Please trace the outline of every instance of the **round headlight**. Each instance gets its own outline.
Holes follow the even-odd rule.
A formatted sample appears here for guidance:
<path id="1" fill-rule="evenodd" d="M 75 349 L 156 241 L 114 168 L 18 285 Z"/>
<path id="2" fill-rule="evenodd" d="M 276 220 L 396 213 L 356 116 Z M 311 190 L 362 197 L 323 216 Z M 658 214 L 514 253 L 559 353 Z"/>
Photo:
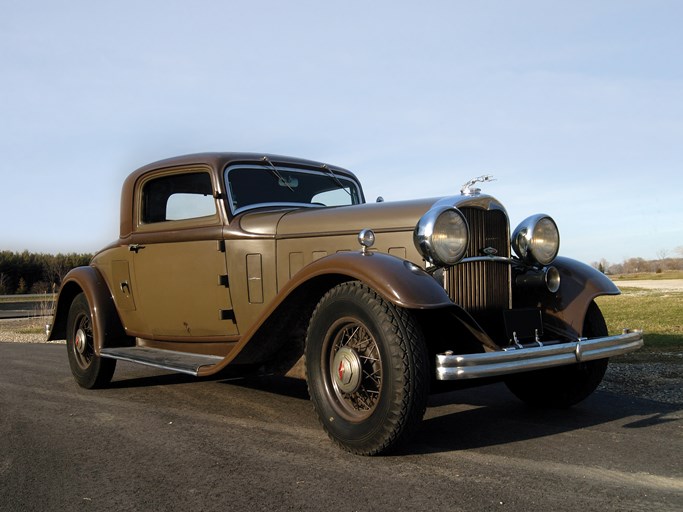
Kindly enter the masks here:
<path id="1" fill-rule="evenodd" d="M 466 251 L 469 237 L 469 231 L 467 223 L 461 212 L 455 208 L 446 206 L 429 210 L 417 223 L 414 233 L 414 242 L 417 249 L 427 261 L 438 266 L 448 266 L 453 265 L 462 259 Z"/>
<path id="2" fill-rule="evenodd" d="M 529 263 L 538 263 L 542 265 L 548 265 L 555 259 L 558 253 L 560 241 L 559 232 L 557 226 L 552 218 L 546 215 L 539 214 L 530 217 L 524 220 L 515 230 L 512 238 L 513 248 L 519 257 Z"/>

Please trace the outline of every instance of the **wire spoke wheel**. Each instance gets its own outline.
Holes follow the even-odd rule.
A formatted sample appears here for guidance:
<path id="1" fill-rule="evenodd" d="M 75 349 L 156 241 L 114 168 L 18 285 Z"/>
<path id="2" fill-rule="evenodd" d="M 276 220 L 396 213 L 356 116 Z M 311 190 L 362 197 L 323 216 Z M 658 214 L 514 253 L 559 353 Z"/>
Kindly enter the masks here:
<path id="1" fill-rule="evenodd" d="M 75 328 L 73 350 L 75 359 L 79 367 L 85 370 L 92 364 L 94 354 L 94 346 L 92 324 L 89 315 L 81 313 L 76 319 L 75 324 Z"/>
<path id="2" fill-rule="evenodd" d="M 104 387 L 110 382 L 115 370 L 116 360 L 112 359 L 104 359 L 96 354 L 96 338 L 90 306 L 84 294 L 80 293 L 74 299 L 70 307 L 67 320 L 67 353 L 72 374 L 79 385 L 88 389 L 93 388 Z"/>
<path id="3" fill-rule="evenodd" d="M 330 331 L 332 335 L 328 342 L 331 346 L 328 360 L 330 376 L 341 414 L 346 414 L 351 421 L 367 418 L 374 410 L 379 400 L 382 387 L 382 361 L 376 341 L 365 326 L 352 319 L 345 318 L 339 321 Z"/>
<path id="4" fill-rule="evenodd" d="M 355 454 L 373 455 L 389 451 L 411 436 L 419 424 L 425 411 L 428 393 L 428 364 L 427 353 L 421 330 L 410 312 L 392 305 L 367 286 L 357 281 L 350 281 L 338 285 L 327 292 L 319 302 L 312 316 L 307 333 L 305 353 L 307 381 L 310 397 L 319 420 L 331 439 L 343 448 Z"/>

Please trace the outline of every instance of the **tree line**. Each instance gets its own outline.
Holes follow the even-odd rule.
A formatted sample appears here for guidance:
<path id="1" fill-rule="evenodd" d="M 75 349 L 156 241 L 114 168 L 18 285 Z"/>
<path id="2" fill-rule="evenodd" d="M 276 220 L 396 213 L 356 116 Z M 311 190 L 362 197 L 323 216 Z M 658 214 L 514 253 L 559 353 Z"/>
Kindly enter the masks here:
<path id="1" fill-rule="evenodd" d="M 52 255 L 43 253 L 0 251 L 0 295 L 36 293 L 50 293 L 59 291 L 62 280 L 69 270 L 78 266 L 88 265 L 93 255 L 73 253 Z"/>
<path id="2" fill-rule="evenodd" d="M 683 271 L 683 258 L 668 258 L 652 260 L 646 260 L 642 258 L 630 258 L 621 263 L 611 263 L 604 259 L 592 263 L 593 267 L 608 275 L 632 274 L 637 273 L 660 273 L 672 271 Z"/>
<path id="3" fill-rule="evenodd" d="M 664 249 L 660 250 L 656 253 L 657 259 L 649 260 L 641 258 L 630 258 L 620 263 L 611 263 L 604 259 L 591 263 L 593 267 L 608 275 L 628 274 L 639 273 L 660 273 L 672 271 L 683 271 L 683 246 L 679 246 L 673 250 L 674 256 L 670 256 L 670 251 Z"/>

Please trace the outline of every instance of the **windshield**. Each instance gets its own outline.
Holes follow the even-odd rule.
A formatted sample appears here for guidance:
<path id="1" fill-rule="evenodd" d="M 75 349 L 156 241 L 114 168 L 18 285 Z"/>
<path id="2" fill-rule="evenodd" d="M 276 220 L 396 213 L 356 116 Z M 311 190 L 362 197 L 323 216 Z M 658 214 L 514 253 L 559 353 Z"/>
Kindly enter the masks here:
<path id="1" fill-rule="evenodd" d="M 247 209 L 271 206 L 341 206 L 359 204 L 363 202 L 360 186 L 356 181 L 345 175 L 339 174 L 327 169 L 313 170 L 267 165 L 237 165 L 226 168 L 226 182 L 230 197 L 230 205 L 233 213 L 238 213 Z"/>

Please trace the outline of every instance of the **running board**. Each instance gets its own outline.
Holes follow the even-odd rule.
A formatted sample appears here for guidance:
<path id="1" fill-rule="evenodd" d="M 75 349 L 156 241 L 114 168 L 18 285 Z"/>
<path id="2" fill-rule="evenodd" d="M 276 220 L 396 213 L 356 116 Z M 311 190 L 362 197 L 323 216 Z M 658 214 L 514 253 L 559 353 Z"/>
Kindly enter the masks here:
<path id="1" fill-rule="evenodd" d="M 101 357 L 126 361 L 191 375 L 197 376 L 201 367 L 214 365 L 222 361 L 224 357 L 189 353 L 144 347 L 122 347 L 120 348 L 103 348 L 100 352 Z"/>

